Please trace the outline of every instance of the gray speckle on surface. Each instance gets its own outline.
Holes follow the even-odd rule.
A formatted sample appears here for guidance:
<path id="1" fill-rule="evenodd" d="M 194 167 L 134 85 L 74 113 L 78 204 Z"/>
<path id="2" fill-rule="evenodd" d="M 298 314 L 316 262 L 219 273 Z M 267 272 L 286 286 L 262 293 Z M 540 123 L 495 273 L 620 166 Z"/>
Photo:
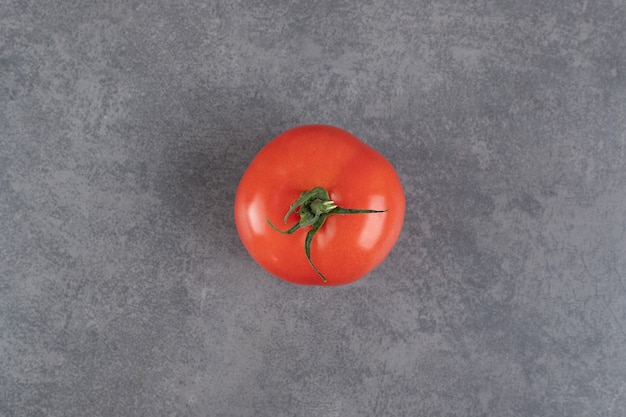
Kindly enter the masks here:
<path id="1" fill-rule="evenodd" d="M 219 416 L 503 416 L 585 416 L 622 417 L 626 414 L 626 4 L 622 0 L 578 1 L 255 1 L 103 2 L 7 0 L 0 9 L 0 416 Z M 280 131 L 305 122 L 342 126 L 382 152 L 396 166 L 407 193 L 406 223 L 397 245 L 381 267 L 357 283 L 341 288 L 296 287 L 269 276 L 252 261 L 239 241 L 233 222 L 232 206 L 238 180 L 257 151 Z"/>

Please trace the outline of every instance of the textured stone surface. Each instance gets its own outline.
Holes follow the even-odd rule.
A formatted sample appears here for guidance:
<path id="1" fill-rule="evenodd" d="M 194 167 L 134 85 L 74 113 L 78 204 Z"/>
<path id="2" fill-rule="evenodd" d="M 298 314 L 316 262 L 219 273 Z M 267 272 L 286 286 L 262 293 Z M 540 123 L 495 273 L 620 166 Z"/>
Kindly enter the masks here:
<path id="1" fill-rule="evenodd" d="M 4 0 L 0 10 L 0 416 L 221 416 L 503 416 L 626 416 L 626 5 L 623 0 L 491 1 L 197 1 L 104 2 Z M 275 279 L 256 266 L 239 242 L 230 213 L 237 182 L 253 155 L 275 135 L 292 126 L 315 121 L 345 127 L 382 152 L 397 168 L 406 190 L 407 214 L 403 234 L 388 260 L 366 278 L 350 286 L 332 289 L 297 287 Z"/>

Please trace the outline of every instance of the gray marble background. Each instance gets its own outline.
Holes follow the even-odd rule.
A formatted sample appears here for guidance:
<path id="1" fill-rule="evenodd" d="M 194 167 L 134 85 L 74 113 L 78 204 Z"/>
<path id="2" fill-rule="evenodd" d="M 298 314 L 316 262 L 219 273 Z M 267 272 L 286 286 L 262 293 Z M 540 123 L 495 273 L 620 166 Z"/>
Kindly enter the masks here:
<path id="1" fill-rule="evenodd" d="M 70 1 L 2 0 L 0 8 L 0 417 L 147 416 L 459 416 L 622 416 L 626 415 L 626 8 L 624 0 L 344 1 Z M 233 222 L 233 200 L 238 180 L 257 151 L 282 130 L 303 123 L 328 123 L 348 129 L 382 152 L 397 168 L 406 190 L 407 212 L 403 233 L 387 261 L 358 283 L 339 288 L 295 287 L 268 275 L 253 262 L 239 241 Z"/>

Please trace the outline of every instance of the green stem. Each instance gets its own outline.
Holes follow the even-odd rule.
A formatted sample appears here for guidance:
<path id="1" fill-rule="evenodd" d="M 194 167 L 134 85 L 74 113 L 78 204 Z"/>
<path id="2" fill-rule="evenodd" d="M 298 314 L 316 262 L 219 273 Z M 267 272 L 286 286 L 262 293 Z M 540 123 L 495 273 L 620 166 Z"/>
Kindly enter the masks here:
<path id="1" fill-rule="evenodd" d="M 348 214 L 381 213 L 389 210 L 349 209 L 338 207 L 330 197 L 328 191 L 321 187 L 316 187 L 312 189 L 304 192 L 300 195 L 299 199 L 292 203 L 284 218 L 285 225 L 291 213 L 299 214 L 300 218 L 298 222 L 285 231 L 278 229 L 267 217 L 266 219 L 269 225 L 275 230 L 284 234 L 291 234 L 301 228 L 311 226 L 311 228 L 307 233 L 305 240 L 305 254 L 310 265 L 323 281 L 327 282 L 326 278 L 317 268 L 312 262 L 310 253 L 312 240 L 314 236 L 323 225 L 327 218 L 334 214 Z"/>

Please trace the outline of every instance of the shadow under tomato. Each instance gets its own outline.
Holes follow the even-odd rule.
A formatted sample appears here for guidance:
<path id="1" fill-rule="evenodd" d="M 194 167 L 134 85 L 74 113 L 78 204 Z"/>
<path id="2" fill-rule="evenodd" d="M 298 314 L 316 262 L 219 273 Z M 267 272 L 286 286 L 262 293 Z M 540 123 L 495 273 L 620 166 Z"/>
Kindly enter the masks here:
<path id="1" fill-rule="evenodd" d="M 210 260 L 220 256 L 230 255 L 240 257 L 246 252 L 238 237 L 233 216 L 234 200 L 239 180 L 256 153 L 275 136 L 295 122 L 284 119 L 281 105 L 261 98 L 252 91 L 245 89 L 223 89 L 200 89 L 190 92 L 181 111 L 163 120 L 159 127 L 160 141 L 166 143 L 154 177 L 153 188 L 160 200 L 171 228 L 175 231 L 173 237 L 184 247 L 182 256 L 208 256 Z"/>

